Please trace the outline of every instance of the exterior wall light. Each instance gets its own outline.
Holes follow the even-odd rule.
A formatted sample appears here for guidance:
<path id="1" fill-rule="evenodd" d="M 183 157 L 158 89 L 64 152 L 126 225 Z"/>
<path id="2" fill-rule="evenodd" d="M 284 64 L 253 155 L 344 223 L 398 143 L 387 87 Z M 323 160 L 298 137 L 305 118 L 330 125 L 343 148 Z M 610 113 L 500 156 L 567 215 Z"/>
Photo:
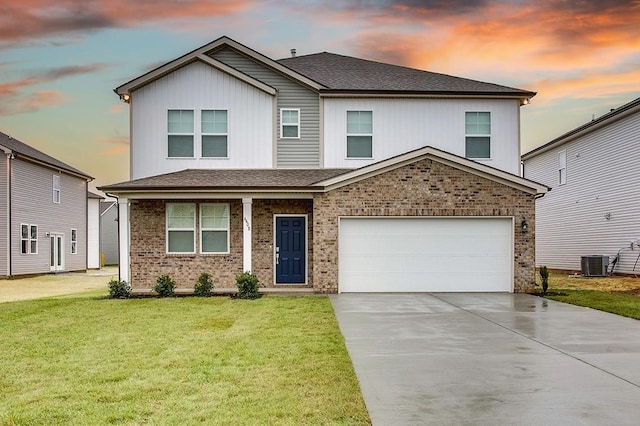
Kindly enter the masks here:
<path id="1" fill-rule="evenodd" d="M 528 228 L 529 226 L 527 220 L 523 218 L 521 222 L 521 229 L 523 233 L 524 233 L 528 232 Z"/>
<path id="2" fill-rule="evenodd" d="M 126 93 L 125 94 L 121 94 L 120 97 L 121 100 L 128 103 L 130 99 L 130 94 Z"/>

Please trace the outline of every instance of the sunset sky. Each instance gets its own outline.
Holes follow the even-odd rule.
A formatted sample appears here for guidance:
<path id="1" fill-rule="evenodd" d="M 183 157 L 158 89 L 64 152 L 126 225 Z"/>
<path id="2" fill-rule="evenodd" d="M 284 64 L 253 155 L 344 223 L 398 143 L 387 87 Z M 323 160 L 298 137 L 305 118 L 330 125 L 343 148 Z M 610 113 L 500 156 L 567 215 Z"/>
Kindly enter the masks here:
<path id="1" fill-rule="evenodd" d="M 25 0 L 0 3 L 0 130 L 95 177 L 92 187 L 128 180 L 128 107 L 112 92 L 115 87 L 159 65 L 225 35 L 272 58 L 288 57 L 290 48 L 296 48 L 298 55 L 327 51 L 506 85 L 539 92 L 530 105 L 522 107 L 522 153 L 640 96 L 640 0 L 504 0 L 494 1 L 402 0 L 284 1 L 98 0 Z"/>

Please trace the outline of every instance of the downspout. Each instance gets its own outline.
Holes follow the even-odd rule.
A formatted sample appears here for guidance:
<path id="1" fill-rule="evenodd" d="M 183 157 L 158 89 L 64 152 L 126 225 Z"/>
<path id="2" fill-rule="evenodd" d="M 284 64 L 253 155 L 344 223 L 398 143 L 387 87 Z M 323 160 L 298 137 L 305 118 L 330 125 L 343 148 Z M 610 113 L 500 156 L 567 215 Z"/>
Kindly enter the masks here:
<path id="1" fill-rule="evenodd" d="M 11 251 L 12 245 L 11 246 L 12 239 L 11 226 L 12 222 L 11 211 L 11 191 L 12 183 L 11 179 L 12 173 L 12 162 L 11 160 L 15 158 L 15 153 L 8 153 L 7 156 L 7 259 L 8 263 L 7 268 L 7 272 L 8 276 L 12 276 L 12 255 Z"/>
<path id="2" fill-rule="evenodd" d="M 118 223 L 117 230 L 117 236 L 118 258 L 118 262 L 120 262 L 119 249 L 120 251 L 120 227 L 119 202 L 118 204 L 119 199 L 118 196 L 105 192 L 106 196 L 112 197 L 116 199 L 116 222 Z M 118 266 L 118 281 L 121 281 L 121 267 L 119 263 Z"/>

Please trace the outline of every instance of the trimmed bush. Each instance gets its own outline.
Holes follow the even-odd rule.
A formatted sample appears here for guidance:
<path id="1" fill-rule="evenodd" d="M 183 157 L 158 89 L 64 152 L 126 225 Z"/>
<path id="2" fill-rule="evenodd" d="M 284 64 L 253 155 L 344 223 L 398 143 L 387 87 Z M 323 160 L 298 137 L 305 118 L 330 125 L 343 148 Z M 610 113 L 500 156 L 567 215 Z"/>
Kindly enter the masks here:
<path id="1" fill-rule="evenodd" d="M 543 294 L 546 294 L 548 289 L 548 282 L 549 274 L 548 270 L 546 266 L 541 266 L 539 270 L 539 272 L 541 279 Z"/>
<path id="2" fill-rule="evenodd" d="M 170 297 L 174 296 L 175 292 L 175 283 L 169 275 L 162 275 L 157 278 L 156 283 L 153 288 L 153 291 L 159 294 L 160 297 Z"/>
<path id="3" fill-rule="evenodd" d="M 111 279 L 108 284 L 110 298 L 125 299 L 130 297 L 131 289 L 130 285 L 126 281 L 122 280 Z"/>
<path id="4" fill-rule="evenodd" d="M 207 297 L 212 295 L 213 287 L 214 289 L 214 284 L 209 274 L 203 271 L 200 275 L 194 286 L 194 295 L 196 296 Z"/>
<path id="5" fill-rule="evenodd" d="M 260 285 L 258 279 L 255 274 L 253 274 L 247 271 L 239 274 L 236 277 L 236 283 L 238 291 L 237 297 L 243 299 L 255 299 L 261 296 L 260 295 L 258 290 Z"/>

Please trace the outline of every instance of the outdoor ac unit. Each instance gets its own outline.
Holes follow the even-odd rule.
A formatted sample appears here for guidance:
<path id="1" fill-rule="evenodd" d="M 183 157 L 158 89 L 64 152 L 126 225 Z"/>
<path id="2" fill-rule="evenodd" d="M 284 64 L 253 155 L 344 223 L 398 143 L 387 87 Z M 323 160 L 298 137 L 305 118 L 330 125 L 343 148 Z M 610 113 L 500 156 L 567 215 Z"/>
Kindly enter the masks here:
<path id="1" fill-rule="evenodd" d="M 587 277 L 606 276 L 607 274 L 607 269 L 609 262 L 609 257 L 602 255 L 591 255 L 587 256 L 581 256 L 581 267 L 582 275 Z"/>

